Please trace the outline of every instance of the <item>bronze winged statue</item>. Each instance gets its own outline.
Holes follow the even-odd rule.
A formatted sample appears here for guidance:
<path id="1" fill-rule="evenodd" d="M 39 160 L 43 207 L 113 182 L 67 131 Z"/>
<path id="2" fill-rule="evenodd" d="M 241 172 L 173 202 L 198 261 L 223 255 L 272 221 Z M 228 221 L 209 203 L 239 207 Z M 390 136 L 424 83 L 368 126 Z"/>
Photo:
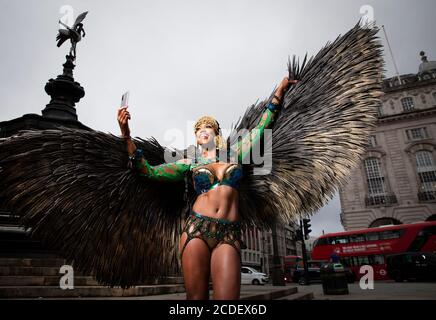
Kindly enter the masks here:
<path id="1" fill-rule="evenodd" d="M 59 29 L 59 32 L 56 37 L 57 42 L 57 47 L 60 47 L 66 40 L 70 39 L 72 45 L 70 49 L 70 57 L 71 55 L 75 61 L 76 55 L 76 44 L 85 36 L 85 32 L 83 28 L 83 24 L 82 22 L 85 18 L 88 12 L 87 11 L 80 14 L 76 19 L 74 25 L 70 27 L 59 20 L 59 23 L 63 25 L 67 29 Z"/>

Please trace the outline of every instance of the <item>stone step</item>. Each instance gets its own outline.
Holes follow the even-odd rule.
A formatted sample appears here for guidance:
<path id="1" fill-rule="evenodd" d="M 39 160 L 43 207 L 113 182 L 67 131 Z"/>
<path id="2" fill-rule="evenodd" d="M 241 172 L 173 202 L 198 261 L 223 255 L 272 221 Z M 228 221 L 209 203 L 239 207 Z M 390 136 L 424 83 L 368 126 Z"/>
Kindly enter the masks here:
<path id="1" fill-rule="evenodd" d="M 289 287 L 280 290 L 276 290 L 267 292 L 255 293 L 251 293 L 249 292 L 243 295 L 241 295 L 241 300 L 272 300 L 291 295 L 295 294 L 299 291 L 297 287 Z"/>
<path id="2" fill-rule="evenodd" d="M 171 276 L 167 277 L 164 277 L 147 281 L 146 285 L 154 285 L 173 284 L 184 284 L 184 280 L 183 277 L 178 277 Z"/>
<path id="3" fill-rule="evenodd" d="M 275 299 L 278 300 L 313 300 L 314 298 L 314 294 L 311 292 L 306 292 L 308 293 L 302 292 L 298 292 L 287 296 L 285 296 Z"/>
<path id="4" fill-rule="evenodd" d="M 16 239 L 12 240 L 0 240 L 0 255 L 14 253 L 22 253 L 20 254 L 34 253 L 43 254 L 48 253 L 52 253 L 52 251 L 42 246 L 40 242 L 32 240 L 26 239 L 19 240 Z"/>
<path id="5" fill-rule="evenodd" d="M 0 287 L 0 298 L 16 299 L 19 298 L 31 298 L 70 297 L 126 297 L 154 295 L 178 293 L 185 292 L 184 284 L 176 284 L 174 285 L 160 285 L 138 286 L 127 289 L 105 287 L 101 286 L 76 286 L 72 289 L 63 290 L 57 286 L 20 286 Z"/>
<path id="6" fill-rule="evenodd" d="M 0 211 L 0 225 L 3 226 L 14 225 L 18 225 L 20 220 L 20 216 L 11 214 L 10 212 Z"/>
<path id="7" fill-rule="evenodd" d="M 58 276 L 61 274 L 59 273 L 61 265 L 57 266 L 43 266 L 39 267 L 29 266 L 0 266 L 0 276 Z M 74 269 L 74 276 L 81 276 L 84 274 Z"/>
<path id="8" fill-rule="evenodd" d="M 59 275 L 55 276 L 0 276 L 0 287 L 9 286 L 59 286 L 59 282 L 62 276 L 60 273 Z M 99 286 L 99 284 L 93 277 L 87 276 L 74 276 L 74 286 Z"/>
<path id="9" fill-rule="evenodd" d="M 2 226 L 1 228 L 0 226 L 0 242 L 2 241 L 21 240 L 26 240 L 31 241 L 31 240 L 27 234 L 26 231 L 18 230 L 14 227 L 6 227 Z"/>
<path id="10" fill-rule="evenodd" d="M 24 252 L 26 253 L 20 252 L 0 252 L 0 259 L 59 259 L 59 255 L 57 254 L 53 251 L 48 251 L 50 252 Z"/>
<path id="11" fill-rule="evenodd" d="M 17 267 L 21 266 L 28 267 L 54 267 L 61 266 L 65 264 L 65 259 L 57 258 L 36 258 L 28 257 L 30 258 L 25 257 L 21 258 L 17 257 L 16 258 L 10 257 L 0 257 L 0 266 L 8 266 Z"/>

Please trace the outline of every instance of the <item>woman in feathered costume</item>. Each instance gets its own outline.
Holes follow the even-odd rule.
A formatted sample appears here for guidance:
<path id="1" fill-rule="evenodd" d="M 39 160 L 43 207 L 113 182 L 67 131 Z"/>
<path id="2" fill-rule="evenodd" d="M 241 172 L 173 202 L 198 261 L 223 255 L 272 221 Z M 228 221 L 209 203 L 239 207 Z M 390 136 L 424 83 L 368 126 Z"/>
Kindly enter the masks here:
<path id="1" fill-rule="evenodd" d="M 131 139 L 128 127 L 129 113 L 126 108 L 119 109 L 118 118 L 123 138 L 99 132 L 61 128 L 53 130 L 25 131 L 0 141 L 1 195 L 9 202 L 14 213 L 22 216 L 23 225 L 31 228 L 32 235 L 55 248 L 78 269 L 85 273 L 93 273 L 102 284 L 126 287 L 143 283 L 153 276 L 179 274 L 181 261 L 188 298 L 208 298 L 208 281 L 211 274 L 215 299 L 239 299 L 240 271 L 241 229 L 250 226 L 269 228 L 276 223 L 286 223 L 299 216 L 312 214 L 334 195 L 339 185 L 344 183 L 349 172 L 357 165 L 375 126 L 380 99 L 383 64 L 381 46 L 376 36 L 378 28 L 358 25 L 323 48 L 316 56 L 300 64 L 295 58 L 289 64 L 289 74 L 268 99 L 249 108 L 226 142 L 222 139 L 218 122 L 210 117 L 203 117 L 194 125 L 198 145 L 182 150 L 166 150 L 154 139 Z M 256 156 L 250 150 L 259 145 L 261 158 L 271 160 L 267 166 L 254 160 Z M 271 139 L 261 139 L 268 129 L 272 129 Z"/>
<path id="2" fill-rule="evenodd" d="M 118 110 L 118 120 L 123 138 L 126 139 L 129 156 L 141 176 L 164 182 L 172 182 L 184 180 L 186 173 L 192 172 L 194 190 L 198 195 L 184 227 L 180 241 L 181 258 L 186 290 L 188 299 L 209 299 L 209 278 L 212 276 L 214 299 L 238 299 L 240 291 L 241 239 L 241 226 L 238 213 L 238 191 L 239 183 L 243 175 L 242 163 L 249 154 L 252 146 L 263 136 L 264 130 L 271 127 L 280 107 L 281 100 L 290 83 L 298 82 L 284 78 L 275 92 L 273 99 L 263 113 L 257 125 L 252 132 L 245 132 L 231 148 L 235 161 L 229 163 L 230 152 L 222 152 L 223 145 L 219 123 L 213 118 L 209 116 L 202 116 L 193 127 L 199 149 L 194 159 L 185 158 L 176 162 L 152 166 L 144 159 L 142 150 L 137 148 L 130 136 L 130 130 L 128 124 L 130 117 L 127 107 L 123 107 Z M 220 155 L 226 155 L 225 159 L 221 159 Z"/>

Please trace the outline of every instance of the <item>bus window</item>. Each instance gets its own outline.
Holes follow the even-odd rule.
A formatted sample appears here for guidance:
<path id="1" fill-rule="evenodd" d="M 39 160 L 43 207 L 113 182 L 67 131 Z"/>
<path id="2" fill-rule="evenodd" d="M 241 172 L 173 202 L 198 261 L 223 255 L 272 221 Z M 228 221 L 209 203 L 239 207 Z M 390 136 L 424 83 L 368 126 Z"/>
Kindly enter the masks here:
<path id="1" fill-rule="evenodd" d="M 379 240 L 379 233 L 377 232 L 372 232 L 367 234 L 366 235 L 367 241 L 374 241 Z"/>
<path id="2" fill-rule="evenodd" d="M 340 237 L 341 236 L 337 237 L 334 237 L 332 240 L 331 244 L 346 244 L 350 241 L 348 241 L 348 237 L 344 236 Z"/>
<path id="3" fill-rule="evenodd" d="M 314 243 L 314 247 L 323 245 L 327 245 L 330 244 L 330 238 L 318 238 Z"/>
<path id="4" fill-rule="evenodd" d="M 384 256 L 382 255 L 370 255 L 372 256 L 368 256 L 369 264 L 372 265 L 383 265 L 384 263 Z"/>
<path id="5" fill-rule="evenodd" d="M 357 257 L 358 259 L 358 265 L 367 265 L 371 264 L 369 262 L 368 256 L 361 256 Z"/>
<path id="6" fill-rule="evenodd" d="M 350 267 L 352 266 L 352 258 L 350 257 L 341 257 L 340 259 L 341 263 L 345 266 Z"/>
<path id="7" fill-rule="evenodd" d="M 427 241 L 430 235 L 426 230 L 425 228 L 422 230 L 421 230 L 409 246 L 408 250 L 406 251 L 420 251 Z"/>
<path id="8" fill-rule="evenodd" d="M 388 231 L 384 231 L 380 232 L 380 239 L 395 239 L 400 237 L 400 234 L 399 230 L 392 230 Z"/>
<path id="9" fill-rule="evenodd" d="M 353 266 L 357 266 L 358 264 L 358 257 L 350 257 L 350 265 Z"/>
<path id="10" fill-rule="evenodd" d="M 356 234 L 354 235 L 350 235 L 350 242 L 362 242 L 366 241 L 365 236 L 365 234 Z"/>
<path id="11" fill-rule="evenodd" d="M 374 264 L 381 265 L 385 264 L 385 260 L 383 255 L 374 255 Z"/>
<path id="12" fill-rule="evenodd" d="M 436 235 L 436 226 L 432 226 L 428 227 L 424 228 L 424 229 L 427 233 L 429 235 Z"/>

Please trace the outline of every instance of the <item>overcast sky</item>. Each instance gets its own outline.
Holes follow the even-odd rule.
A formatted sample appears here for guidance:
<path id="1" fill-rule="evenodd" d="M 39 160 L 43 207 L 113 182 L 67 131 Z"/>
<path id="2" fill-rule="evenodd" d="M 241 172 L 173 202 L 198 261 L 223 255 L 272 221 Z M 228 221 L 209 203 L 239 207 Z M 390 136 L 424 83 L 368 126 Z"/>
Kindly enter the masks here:
<path id="1" fill-rule="evenodd" d="M 208 0 L 78 1 L 58 1 L 0 0 L 0 19 L 1 53 L 0 67 L 2 107 L 0 121 L 13 119 L 27 113 L 39 113 L 50 100 L 43 88 L 49 78 L 55 78 L 62 70 L 62 64 L 69 49 L 69 42 L 57 49 L 55 37 L 59 28 L 58 19 L 67 19 L 72 9 L 74 17 L 84 11 L 90 11 L 84 22 L 86 36 L 77 46 L 77 65 L 73 76 L 85 89 L 86 95 L 76 106 L 80 122 L 94 129 L 119 134 L 116 115 L 121 95 L 126 89 L 130 90 L 131 129 L 134 136 L 145 137 L 155 136 L 162 144 L 180 147 L 193 143 L 192 124 L 199 117 L 206 114 L 216 117 L 226 132 L 250 104 L 269 95 L 273 88 L 286 74 L 286 64 L 289 55 L 316 54 L 327 42 L 348 31 L 363 16 L 375 19 L 378 25 L 385 25 L 400 73 L 416 73 L 420 62 L 419 51 L 424 50 L 430 60 L 436 60 L 435 20 L 436 0 L 321 1 L 295 0 L 272 1 Z M 344 230 L 339 221 L 340 204 L 337 196 L 313 217 L 313 235 Z M 171 141 L 165 138 L 175 130 L 182 130 L 187 141 Z M 392 76 L 394 72 L 391 56 L 386 54 L 387 76 Z M 379 33 L 385 45 L 384 34 Z"/>

